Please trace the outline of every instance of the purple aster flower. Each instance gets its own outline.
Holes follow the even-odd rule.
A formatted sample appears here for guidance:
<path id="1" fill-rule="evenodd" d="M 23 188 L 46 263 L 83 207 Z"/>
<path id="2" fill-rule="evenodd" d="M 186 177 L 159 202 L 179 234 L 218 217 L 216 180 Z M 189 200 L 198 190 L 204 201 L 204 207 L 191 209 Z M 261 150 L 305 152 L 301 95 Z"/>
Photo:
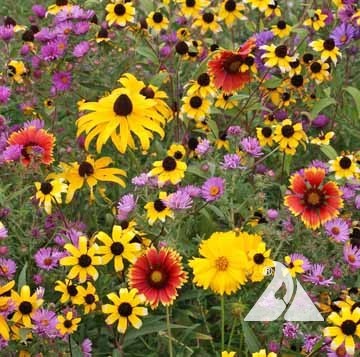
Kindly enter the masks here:
<path id="1" fill-rule="evenodd" d="M 235 154 L 225 154 L 223 158 L 223 162 L 221 163 L 221 167 L 225 170 L 229 170 L 236 169 L 240 167 L 240 159 L 239 155 Z"/>
<path id="2" fill-rule="evenodd" d="M 46 10 L 47 11 L 45 7 L 39 4 L 36 4 L 32 6 L 32 12 L 37 16 L 40 18 L 44 18 L 46 14 Z"/>
<path id="3" fill-rule="evenodd" d="M 52 30 L 56 35 L 65 36 L 66 36 L 70 35 L 73 29 L 73 23 L 70 21 L 65 21 L 56 25 Z"/>
<path id="4" fill-rule="evenodd" d="M 56 313 L 47 309 L 41 308 L 36 311 L 32 316 L 32 319 L 34 323 L 34 327 L 33 328 L 35 333 L 43 337 L 54 338 L 58 336 L 58 332 L 56 326 L 58 322 Z"/>
<path id="5" fill-rule="evenodd" d="M 5 340 L 1 335 L 0 337 L 0 350 L 1 350 L 5 349 L 8 345 L 8 340 Z"/>
<path id="6" fill-rule="evenodd" d="M 20 54 L 21 56 L 25 56 L 29 54 L 31 50 L 31 48 L 29 44 L 25 43 L 25 45 L 24 43 L 20 50 Z"/>
<path id="7" fill-rule="evenodd" d="M 345 184 L 345 185 L 340 187 L 341 192 L 343 193 L 342 198 L 346 201 L 352 200 L 355 196 L 356 194 L 356 190 L 355 192 L 354 188 L 349 185 Z"/>
<path id="8" fill-rule="evenodd" d="M 274 341 L 270 341 L 268 344 L 268 348 L 269 352 L 271 352 L 278 353 L 280 349 L 280 346 L 278 342 Z"/>
<path id="9" fill-rule="evenodd" d="M 249 137 L 247 137 L 241 140 L 241 146 L 244 151 L 254 157 L 259 157 L 263 155 L 262 150 L 262 149 L 257 138 Z"/>
<path id="10" fill-rule="evenodd" d="M 41 285 L 43 282 L 43 278 L 41 274 L 34 274 L 33 277 L 33 279 L 32 279 L 36 286 L 37 285 Z"/>
<path id="11" fill-rule="evenodd" d="M 172 50 L 171 46 L 167 45 L 163 46 L 160 50 L 160 56 L 163 58 L 167 58 L 171 55 L 172 51 Z"/>
<path id="12" fill-rule="evenodd" d="M 276 220 L 278 218 L 279 214 L 279 212 L 275 209 L 268 209 L 267 212 L 267 217 L 272 221 Z"/>
<path id="13" fill-rule="evenodd" d="M 36 118 L 37 119 L 33 119 L 24 123 L 24 128 L 27 128 L 32 126 L 36 128 L 37 129 L 43 129 L 45 125 L 44 121 L 42 119 Z"/>
<path id="14" fill-rule="evenodd" d="M 92 342 L 89 338 L 85 338 L 81 344 L 81 351 L 83 355 L 83 357 L 91 357 L 92 355 Z"/>
<path id="15" fill-rule="evenodd" d="M 344 260 L 349 266 L 352 271 L 356 270 L 360 268 L 360 248 L 359 248 L 350 244 L 345 244 L 343 250 L 343 254 Z"/>
<path id="16" fill-rule="evenodd" d="M 5 86 L 0 86 L 0 104 L 7 104 L 8 101 L 10 97 L 11 93 L 11 89 L 9 87 Z"/>
<path id="17" fill-rule="evenodd" d="M 343 274 L 343 272 L 341 266 L 338 264 L 336 264 L 334 268 L 332 270 L 332 275 L 333 275 L 335 279 L 339 279 L 342 278 Z"/>
<path id="18" fill-rule="evenodd" d="M 325 265 L 321 264 L 313 264 L 308 272 L 304 275 L 303 276 L 303 280 L 307 282 L 310 282 L 317 286 L 328 286 L 332 284 L 336 284 L 333 281 L 333 277 L 328 278 L 328 279 L 324 277 L 323 272 L 325 268 Z"/>
<path id="19" fill-rule="evenodd" d="M 200 139 L 198 144 L 195 150 L 195 152 L 199 157 L 204 156 L 208 153 L 211 152 L 212 149 L 210 141 L 206 139 Z"/>
<path id="20" fill-rule="evenodd" d="M 1 39 L 6 42 L 10 41 L 13 38 L 14 34 L 14 27 L 12 26 L 5 25 L 1 25 L 0 28 L 0 39 Z"/>
<path id="21" fill-rule="evenodd" d="M 4 304 L 1 305 L 0 314 L 0 316 L 5 318 L 6 319 L 8 315 L 9 315 L 15 311 L 16 307 L 16 303 L 11 298 L 7 300 L 6 305 Z"/>
<path id="22" fill-rule="evenodd" d="M 9 280 L 13 279 L 14 276 L 16 272 L 16 264 L 12 259 L 0 258 L 0 277 L 4 277 Z"/>
<path id="23" fill-rule="evenodd" d="M 51 42 L 41 47 L 40 54 L 41 59 L 45 60 L 46 61 L 53 61 L 61 57 L 64 51 L 60 50 L 62 49 L 58 47 L 56 42 Z"/>
<path id="24" fill-rule="evenodd" d="M 207 179 L 201 188 L 201 194 L 203 198 L 205 201 L 210 202 L 217 200 L 224 194 L 225 181 L 223 178 L 219 177 L 212 177 L 208 179 Z"/>
<path id="25" fill-rule="evenodd" d="M 174 210 L 183 210 L 188 209 L 192 207 L 193 201 L 189 194 L 183 190 L 178 190 L 178 191 L 168 196 L 168 197 L 164 202 L 166 206 Z"/>
<path id="26" fill-rule="evenodd" d="M 89 22 L 85 21 L 81 21 L 73 25 L 73 30 L 74 34 L 79 35 L 83 35 L 85 34 L 89 31 L 90 27 L 90 26 Z"/>
<path id="27" fill-rule="evenodd" d="M 140 175 L 133 177 L 131 181 L 133 185 L 138 186 L 144 186 L 148 184 L 149 180 L 149 176 L 145 173 L 141 173 Z"/>
<path id="28" fill-rule="evenodd" d="M 64 257 L 64 253 L 61 252 L 55 248 L 40 248 L 36 253 L 34 257 L 35 259 L 36 265 L 41 269 L 43 269 L 49 271 L 57 267 L 59 262 L 60 258 Z"/>
<path id="29" fill-rule="evenodd" d="M 86 55 L 89 50 L 90 50 L 90 46 L 88 42 L 87 41 L 83 41 L 81 42 L 75 46 L 73 50 L 73 54 L 76 58 L 80 58 Z"/>
<path id="30" fill-rule="evenodd" d="M 237 137 L 241 135 L 243 131 L 240 126 L 230 126 L 227 130 L 227 134 L 228 136 L 232 136 Z"/>
<path id="31" fill-rule="evenodd" d="M 193 198 L 202 196 L 201 195 L 201 188 L 198 187 L 194 185 L 188 185 L 181 188 L 180 189 L 181 191 L 186 192 L 189 196 Z"/>
<path id="32" fill-rule="evenodd" d="M 329 124 L 330 123 L 330 119 L 326 116 L 322 114 L 320 114 L 311 122 L 311 126 L 315 128 L 323 128 Z"/>
<path id="33" fill-rule="evenodd" d="M 71 73 L 65 71 L 55 72 L 52 78 L 52 82 L 53 86 L 57 92 L 61 92 L 69 90 L 71 86 L 72 78 Z"/>
<path id="34" fill-rule="evenodd" d="M 269 31 L 262 31 L 256 34 L 255 36 L 256 42 L 256 46 L 259 47 L 263 45 L 265 45 L 272 40 L 273 40 L 274 36 L 273 32 L 268 30 Z"/>
<path id="35" fill-rule="evenodd" d="M 37 32 L 34 36 L 36 40 L 45 43 L 53 40 L 56 38 L 56 34 L 50 29 L 46 27 L 42 27 L 39 32 Z"/>
<path id="36" fill-rule="evenodd" d="M 355 11 L 354 7 L 350 5 L 346 5 L 339 10 L 338 15 L 338 16 L 341 21 L 341 22 L 350 23 L 355 12 Z"/>
<path id="37" fill-rule="evenodd" d="M 291 219 L 291 217 L 287 218 L 287 219 L 282 221 L 282 229 L 286 231 L 288 233 L 293 233 L 294 231 L 294 225 Z"/>
<path id="38" fill-rule="evenodd" d="M 320 168 L 324 169 L 327 174 L 329 172 L 329 168 L 328 164 L 320 160 L 312 160 L 309 166 L 307 167 L 313 167 Z"/>
<path id="39" fill-rule="evenodd" d="M 360 210 L 360 195 L 356 195 L 354 202 L 355 208 L 358 210 Z"/>
<path id="40" fill-rule="evenodd" d="M 337 242 L 340 243 L 346 242 L 349 238 L 350 233 L 350 229 L 349 225 L 344 219 L 340 218 L 335 218 L 325 223 L 324 227 L 325 229 L 326 234 Z"/>
<path id="41" fill-rule="evenodd" d="M 20 159 L 22 150 L 23 149 L 23 145 L 15 144 L 14 145 L 10 145 L 6 148 L 2 154 L 2 156 L 3 160 L 8 161 L 16 161 Z"/>
<path id="42" fill-rule="evenodd" d="M 287 117 L 288 119 L 288 114 L 286 110 L 281 109 L 281 110 L 276 111 L 274 114 L 277 121 L 282 121 L 286 119 Z"/>
<path id="43" fill-rule="evenodd" d="M 298 324 L 294 324 L 291 322 L 286 322 L 285 324 L 284 322 L 283 328 L 282 330 L 285 337 L 289 339 L 294 339 L 297 337 L 299 330 L 299 326 Z"/>
<path id="44" fill-rule="evenodd" d="M 321 338 L 320 336 L 314 335 L 305 335 L 304 338 L 303 350 L 307 353 L 310 353 L 313 349 L 314 347 Z"/>
<path id="45" fill-rule="evenodd" d="M 8 233 L 8 232 L 6 228 L 0 220 L 0 241 L 5 239 L 6 237 L 7 239 Z"/>
<path id="46" fill-rule="evenodd" d="M 297 260 L 301 260 L 303 261 L 302 268 L 306 271 L 310 269 L 311 265 L 308 258 L 306 258 L 303 254 L 297 253 L 293 253 L 291 254 L 290 255 L 291 261 L 293 262 Z"/>
<path id="47" fill-rule="evenodd" d="M 335 43 L 336 46 L 340 47 L 349 44 L 354 37 L 356 32 L 356 29 L 350 24 L 345 23 L 341 23 L 339 26 L 335 27 L 330 36 L 330 37 L 334 39 Z"/>
<path id="48" fill-rule="evenodd" d="M 136 202 L 135 198 L 133 194 L 127 194 L 122 197 L 119 201 L 117 207 L 117 219 L 121 221 L 127 219 L 130 213 L 134 210 L 136 203 Z"/>

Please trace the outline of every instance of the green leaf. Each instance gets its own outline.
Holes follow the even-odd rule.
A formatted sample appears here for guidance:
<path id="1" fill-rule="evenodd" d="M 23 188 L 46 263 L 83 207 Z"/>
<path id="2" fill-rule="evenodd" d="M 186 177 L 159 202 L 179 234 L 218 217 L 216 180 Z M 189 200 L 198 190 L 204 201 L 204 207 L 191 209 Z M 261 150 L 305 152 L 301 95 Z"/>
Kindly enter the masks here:
<path id="1" fill-rule="evenodd" d="M 140 45 L 137 49 L 137 53 L 149 60 L 150 60 L 156 64 L 158 64 L 158 58 L 154 51 L 152 49 L 145 45 L 141 46 Z"/>
<path id="2" fill-rule="evenodd" d="M 188 166 L 187 171 L 187 173 L 191 173 L 192 174 L 198 176 L 202 178 L 207 179 L 207 175 L 196 166 L 194 165 L 190 165 L 192 166 Z"/>
<path id="3" fill-rule="evenodd" d="M 70 341 L 71 345 L 71 356 L 74 357 L 82 357 L 83 355 L 80 347 L 72 337 Z"/>
<path id="4" fill-rule="evenodd" d="M 259 351 L 261 346 L 257 338 L 252 329 L 246 321 L 241 320 L 242 329 L 246 345 L 247 345 L 247 347 L 251 353 L 255 353 L 255 352 Z"/>
<path id="5" fill-rule="evenodd" d="M 360 118 L 360 90 L 354 87 L 349 87 L 351 86 L 344 88 L 344 92 L 345 91 L 351 95 L 355 103 L 357 109 L 358 115 L 359 120 Z"/>
<path id="6" fill-rule="evenodd" d="M 322 99 L 321 99 L 315 104 L 310 112 L 310 116 L 312 120 L 313 119 L 325 108 L 331 105 L 332 105 L 336 104 L 336 100 L 333 98 L 324 98 Z"/>
<path id="7" fill-rule="evenodd" d="M 290 169 L 293 156 L 289 155 L 285 155 L 284 164 L 284 170 L 287 175 L 290 173 Z"/>
<path id="8" fill-rule="evenodd" d="M 276 88 L 280 86 L 282 82 L 282 79 L 280 78 L 274 77 L 264 82 L 264 86 L 267 88 Z"/>
<path id="9" fill-rule="evenodd" d="M 18 280 L 18 289 L 20 290 L 22 286 L 26 285 L 26 278 L 28 263 L 26 262 L 23 267 L 19 275 Z"/>
<path id="10" fill-rule="evenodd" d="M 217 124 L 214 120 L 210 119 L 207 120 L 207 125 L 208 125 L 215 138 L 218 138 L 219 134 L 219 133 L 218 129 Z"/>
<path id="11" fill-rule="evenodd" d="M 150 79 L 150 84 L 151 84 L 157 87 L 161 87 L 165 79 L 165 78 L 169 76 L 168 72 L 162 71 L 164 72 L 160 72 L 154 76 Z"/>
<path id="12" fill-rule="evenodd" d="M 320 149 L 326 156 L 328 158 L 331 160 L 336 159 L 336 158 L 338 155 L 335 149 L 330 145 L 322 145 L 321 144 Z"/>

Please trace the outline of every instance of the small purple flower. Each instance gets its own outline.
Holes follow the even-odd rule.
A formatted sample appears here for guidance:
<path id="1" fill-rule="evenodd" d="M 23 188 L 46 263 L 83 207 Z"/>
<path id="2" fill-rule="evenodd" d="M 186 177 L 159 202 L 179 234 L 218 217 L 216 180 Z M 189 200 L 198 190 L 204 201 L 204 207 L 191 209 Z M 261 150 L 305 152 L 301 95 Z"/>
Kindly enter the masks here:
<path id="1" fill-rule="evenodd" d="M 59 48 L 56 42 L 51 42 L 41 47 L 40 54 L 41 59 L 45 60 L 46 61 L 53 61 L 61 57 L 64 52 L 61 48 Z"/>
<path id="2" fill-rule="evenodd" d="M 350 232 L 350 228 L 348 224 L 344 219 L 340 218 L 335 218 L 325 223 L 324 227 L 325 229 L 326 234 L 337 242 L 340 243 L 346 242 L 349 238 Z"/>
<path id="3" fill-rule="evenodd" d="M 285 324 L 284 322 L 283 328 L 282 330 L 285 337 L 289 339 L 294 339 L 297 337 L 299 330 L 299 326 L 298 324 L 294 324 L 291 322 L 286 322 Z"/>
<path id="4" fill-rule="evenodd" d="M 149 180 L 149 176 L 145 173 L 141 173 L 140 175 L 133 177 L 131 181 L 133 185 L 138 186 L 146 186 L 148 184 Z"/>
<path id="5" fill-rule="evenodd" d="M 353 246 L 350 244 L 345 244 L 343 250 L 343 254 L 344 260 L 349 266 L 352 271 L 356 270 L 360 268 L 360 249 L 357 247 Z"/>
<path id="6" fill-rule="evenodd" d="M 33 119 L 24 123 L 24 128 L 27 128 L 32 126 L 36 128 L 37 129 L 43 129 L 45 125 L 44 121 L 42 119 L 36 118 L 37 119 Z"/>
<path id="7" fill-rule="evenodd" d="M 34 36 L 36 40 L 41 42 L 46 43 L 55 39 L 56 38 L 56 34 L 46 27 L 42 27 L 39 32 L 37 32 Z"/>
<path id="8" fill-rule="evenodd" d="M 45 7 L 39 4 L 36 4 L 32 6 L 32 12 L 37 16 L 40 18 L 44 18 L 46 14 L 46 10 L 47 11 Z"/>
<path id="9" fill-rule="evenodd" d="M 40 308 L 32 315 L 32 319 L 34 323 L 34 332 L 39 335 L 43 337 L 54 338 L 58 336 L 58 332 L 56 326 L 58 322 L 56 313 L 52 311 L 46 309 Z"/>
<path id="10" fill-rule="evenodd" d="M 210 141 L 206 139 L 200 139 L 198 144 L 195 150 L 195 152 L 199 157 L 204 156 L 208 153 L 211 152 L 212 149 Z"/>
<path id="11" fill-rule="evenodd" d="M 163 58 L 167 58 L 171 55 L 172 51 L 172 50 L 171 46 L 167 45 L 163 46 L 160 50 L 160 56 Z"/>
<path id="12" fill-rule="evenodd" d="M 0 220 L 0 241 L 6 239 L 8 235 L 8 232 L 6 228 Z"/>
<path id="13" fill-rule="evenodd" d="M 83 357 L 91 357 L 92 355 L 92 342 L 89 338 L 85 338 L 81 344 L 81 351 L 83 355 Z"/>
<path id="14" fill-rule="evenodd" d="M 72 79 L 71 72 L 61 71 L 59 72 L 54 73 L 52 80 L 53 86 L 57 92 L 61 92 L 69 90 L 71 86 Z"/>
<path id="15" fill-rule="evenodd" d="M 178 190 L 178 191 L 172 194 L 170 194 L 166 200 L 164 200 L 165 205 L 171 209 L 176 210 L 184 210 L 188 209 L 192 207 L 193 201 L 189 194 L 183 190 Z"/>
<path id="16" fill-rule="evenodd" d="M 356 32 L 356 29 L 350 24 L 344 23 L 342 23 L 334 29 L 331 34 L 330 37 L 334 39 L 335 43 L 336 46 L 340 47 L 349 44 L 354 37 Z"/>
<path id="17" fill-rule="evenodd" d="M 34 281 L 35 285 L 39 285 L 38 286 L 42 284 L 44 279 L 43 278 L 41 274 L 34 274 L 33 277 L 33 283 Z"/>
<path id="18" fill-rule="evenodd" d="M 273 32 L 269 30 L 265 31 L 263 31 L 256 34 L 255 36 L 256 42 L 256 46 L 259 47 L 263 45 L 265 45 L 272 40 L 273 40 L 274 36 Z"/>
<path id="19" fill-rule="evenodd" d="M 90 47 L 89 42 L 85 41 L 82 41 L 74 47 L 73 54 L 76 58 L 80 58 L 86 55 L 90 49 Z"/>
<path id="20" fill-rule="evenodd" d="M 319 114 L 311 123 L 312 127 L 317 128 L 323 128 L 329 124 L 330 123 L 330 119 L 326 116 L 322 114 Z"/>
<path id="21" fill-rule="evenodd" d="M 223 178 L 219 177 L 212 177 L 208 179 L 207 179 L 201 188 L 201 194 L 203 198 L 205 201 L 210 202 L 217 200 L 224 194 L 225 181 Z"/>
<path id="22" fill-rule="evenodd" d="M 123 220 L 127 220 L 128 217 L 130 213 L 134 210 L 136 203 L 136 202 L 135 198 L 133 194 L 127 194 L 122 197 L 119 201 L 117 207 L 118 212 L 117 213 L 117 219 L 121 221 Z"/>
<path id="23" fill-rule="evenodd" d="M 244 151 L 254 157 L 259 157 L 263 155 L 262 150 L 262 149 L 257 138 L 249 137 L 247 137 L 241 140 L 241 146 Z"/>
<path id="24" fill-rule="evenodd" d="M 201 195 L 201 188 L 198 187 L 194 185 L 188 185 L 181 188 L 180 189 L 181 191 L 186 192 L 189 196 L 193 198 L 202 196 Z"/>
<path id="25" fill-rule="evenodd" d="M 340 189 L 342 193 L 342 198 L 346 201 L 352 200 L 355 196 L 356 194 L 356 190 L 355 192 L 354 188 L 349 185 L 345 184 L 345 185 L 340 187 Z"/>
<path id="26" fill-rule="evenodd" d="M 7 103 L 9 100 L 11 93 L 11 89 L 9 87 L 5 86 L 0 86 L 0 104 L 7 104 Z"/>
<path id="27" fill-rule="evenodd" d="M 221 163 L 221 167 L 225 170 L 229 170 L 238 169 L 240 166 L 240 159 L 239 155 L 235 154 L 225 154 L 223 158 L 223 162 Z"/>
<path id="28" fill-rule="evenodd" d="M 73 23 L 70 21 L 66 21 L 56 25 L 52 30 L 55 34 L 62 36 L 66 36 L 70 35 L 73 30 Z"/>
<path id="29" fill-rule="evenodd" d="M 14 276 L 16 272 L 16 264 L 12 259 L 0 258 L 0 277 L 4 277 L 9 280 L 13 279 Z"/>
<path id="30" fill-rule="evenodd" d="M 226 132 L 228 136 L 231 136 L 236 137 L 241 136 L 241 135 L 243 131 L 240 126 L 230 126 L 229 128 L 228 126 L 227 132 Z"/>
<path id="31" fill-rule="evenodd" d="M 22 150 L 23 149 L 23 145 L 15 144 L 14 145 L 10 145 L 6 148 L 2 154 L 2 156 L 3 160 L 8 161 L 16 161 L 20 159 Z"/>
<path id="32" fill-rule="evenodd" d="M 10 41 L 13 38 L 14 34 L 14 28 L 13 26 L 1 25 L 0 28 L 0 39 L 1 39 L 6 42 Z"/>
<path id="33" fill-rule="evenodd" d="M 40 248 L 36 253 L 34 257 L 35 259 L 36 265 L 41 269 L 43 269 L 49 271 L 57 267 L 59 263 L 60 258 L 64 257 L 64 253 L 61 252 L 55 248 Z"/>
<path id="34" fill-rule="evenodd" d="M 8 340 L 5 340 L 1 335 L 0 337 L 0 350 L 1 350 L 5 349 L 8 345 Z"/>
<path id="35" fill-rule="evenodd" d="M 333 275 L 335 279 L 339 279 L 342 278 L 343 274 L 343 272 L 341 266 L 338 264 L 336 264 L 334 268 L 332 270 L 332 275 Z"/>
<path id="36" fill-rule="evenodd" d="M 325 265 L 321 264 L 313 264 L 307 274 L 303 275 L 303 280 L 307 282 L 310 282 L 317 286 L 328 286 L 332 284 L 334 284 L 333 279 L 333 277 L 327 278 L 324 277 L 323 272 L 325 268 Z"/>
<path id="37" fill-rule="evenodd" d="M 360 210 L 360 195 L 358 195 L 360 194 L 356 195 L 354 202 L 355 208 L 358 210 Z"/>
<path id="38" fill-rule="evenodd" d="M 74 23 L 73 30 L 74 34 L 78 35 L 82 35 L 86 34 L 89 30 L 90 29 L 90 25 L 89 22 L 85 21 L 81 21 L 75 24 Z"/>
<path id="39" fill-rule="evenodd" d="M 329 172 L 329 168 L 328 164 L 320 160 L 312 160 L 309 166 L 307 167 L 313 167 L 320 168 L 324 169 L 327 174 Z"/>
<path id="40" fill-rule="evenodd" d="M 304 337 L 304 341 L 303 348 L 306 353 L 310 353 L 313 349 L 314 347 L 321 338 L 320 336 L 312 335 L 305 335 Z"/>
<path id="41" fill-rule="evenodd" d="M 278 218 L 279 214 L 279 212 L 275 209 L 268 209 L 267 213 L 267 217 L 272 221 L 276 220 Z"/>

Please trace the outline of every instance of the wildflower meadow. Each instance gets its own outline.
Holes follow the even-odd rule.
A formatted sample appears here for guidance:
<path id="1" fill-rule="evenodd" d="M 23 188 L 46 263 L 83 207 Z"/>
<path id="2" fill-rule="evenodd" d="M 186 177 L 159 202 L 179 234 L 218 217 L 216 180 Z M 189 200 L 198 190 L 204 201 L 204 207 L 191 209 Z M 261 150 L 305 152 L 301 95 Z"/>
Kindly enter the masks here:
<path id="1" fill-rule="evenodd" d="M 132 357 L 360 357 L 360 2 L 351 0 L 0 0 L 0 357 L 95 356 Z"/>

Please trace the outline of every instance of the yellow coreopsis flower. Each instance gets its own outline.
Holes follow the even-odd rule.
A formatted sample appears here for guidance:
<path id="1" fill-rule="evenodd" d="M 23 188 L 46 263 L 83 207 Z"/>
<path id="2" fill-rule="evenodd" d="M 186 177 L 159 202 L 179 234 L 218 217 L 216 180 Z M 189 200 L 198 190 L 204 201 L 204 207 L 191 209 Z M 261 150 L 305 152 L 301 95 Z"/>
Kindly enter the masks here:
<path id="1" fill-rule="evenodd" d="M 47 214 L 51 214 L 52 210 L 52 205 L 53 203 L 57 204 L 61 204 L 62 200 L 61 194 L 66 192 L 68 186 L 65 184 L 63 179 L 55 179 L 49 182 L 36 182 L 34 183 L 37 190 L 35 197 L 39 202 L 39 205 L 44 205 L 44 209 Z"/>

